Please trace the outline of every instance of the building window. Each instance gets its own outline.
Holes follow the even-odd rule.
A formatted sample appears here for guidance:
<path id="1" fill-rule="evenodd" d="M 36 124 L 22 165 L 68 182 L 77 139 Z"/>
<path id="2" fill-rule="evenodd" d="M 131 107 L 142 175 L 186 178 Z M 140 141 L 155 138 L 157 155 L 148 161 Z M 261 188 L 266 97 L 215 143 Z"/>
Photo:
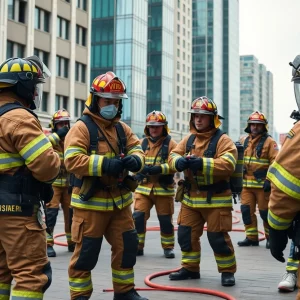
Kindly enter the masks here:
<path id="1" fill-rule="evenodd" d="M 75 81 L 85 83 L 86 81 L 86 65 L 76 62 L 75 65 Z"/>
<path id="2" fill-rule="evenodd" d="M 180 92 L 180 88 L 181 87 L 177 86 L 177 93 L 179 96 Z"/>
<path id="3" fill-rule="evenodd" d="M 44 30 L 42 31 L 49 32 L 50 14 L 50 13 L 37 7 L 35 7 L 35 29 Z"/>
<path id="4" fill-rule="evenodd" d="M 8 18 L 18 22 L 25 23 L 26 8 L 27 2 L 28 1 L 14 0 L 8 0 Z"/>
<path id="5" fill-rule="evenodd" d="M 69 60 L 60 56 L 56 56 L 56 72 L 57 72 L 56 76 L 67 78 L 68 78 L 68 72 L 69 64 Z"/>
<path id="6" fill-rule="evenodd" d="M 176 123 L 176 128 L 178 132 L 179 130 L 179 123 Z"/>
<path id="7" fill-rule="evenodd" d="M 74 115 L 75 117 L 79 117 L 81 116 L 83 111 L 85 107 L 85 102 L 84 100 L 76 99 L 75 98 Z"/>
<path id="8" fill-rule="evenodd" d="M 180 37 L 177 37 L 177 44 L 180 45 Z"/>
<path id="9" fill-rule="evenodd" d="M 180 21 L 180 12 L 177 12 L 177 20 Z"/>
<path id="10" fill-rule="evenodd" d="M 177 74 L 177 82 L 180 82 L 180 76 L 181 75 Z"/>
<path id="11" fill-rule="evenodd" d="M 43 91 L 41 104 L 39 110 L 41 112 L 47 112 L 48 110 L 48 101 L 49 93 L 45 92 L 44 93 Z"/>
<path id="12" fill-rule="evenodd" d="M 177 107 L 179 107 L 180 103 L 180 99 L 178 97 L 177 99 Z"/>
<path id="13" fill-rule="evenodd" d="M 181 50 L 177 49 L 177 57 L 181 58 L 180 57 L 180 51 Z"/>
<path id="14" fill-rule="evenodd" d="M 78 25 L 76 25 L 76 43 L 83 46 L 86 46 L 86 28 L 84 28 Z"/>
<path id="15" fill-rule="evenodd" d="M 60 37 L 67 40 L 69 39 L 69 21 L 62 18 L 58 16 L 57 19 L 57 37 Z"/>
<path id="16" fill-rule="evenodd" d="M 64 109 L 68 110 L 68 97 L 60 95 L 56 95 L 55 100 L 55 109 L 56 111 L 60 109 L 61 109 L 65 108 Z"/>
<path id="17" fill-rule="evenodd" d="M 180 0 L 177 0 L 177 7 L 180 8 Z"/>
<path id="18" fill-rule="evenodd" d="M 180 70 L 180 62 L 177 62 L 177 70 Z"/>
<path id="19" fill-rule="evenodd" d="M 177 119 L 179 119 L 179 111 L 177 111 Z"/>
<path id="20" fill-rule="evenodd" d="M 8 19 L 10 19 L 14 20 L 15 16 L 15 0 L 8 0 Z"/>
<path id="21" fill-rule="evenodd" d="M 34 48 L 34 55 L 38 56 L 46 66 L 49 66 L 49 53 L 38 49 L 36 48 Z"/>
<path id="22" fill-rule="evenodd" d="M 178 23 L 177 28 L 177 32 L 180 33 L 180 25 Z"/>
<path id="23" fill-rule="evenodd" d="M 83 10 L 87 11 L 87 0 L 77 0 L 77 8 L 79 8 Z"/>
<path id="24" fill-rule="evenodd" d="M 7 40 L 7 58 L 16 57 L 24 57 L 25 50 L 25 46 L 21 44 L 17 43 Z"/>

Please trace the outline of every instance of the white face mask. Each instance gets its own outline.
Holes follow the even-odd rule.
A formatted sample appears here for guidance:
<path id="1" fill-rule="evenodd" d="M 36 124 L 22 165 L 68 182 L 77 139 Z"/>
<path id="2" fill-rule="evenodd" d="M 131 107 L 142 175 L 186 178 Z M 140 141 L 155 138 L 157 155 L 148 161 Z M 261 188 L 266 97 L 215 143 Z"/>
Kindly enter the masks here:
<path id="1" fill-rule="evenodd" d="M 109 106 L 105 106 L 101 108 L 100 109 L 100 114 L 104 119 L 111 120 L 117 115 L 118 111 L 118 110 L 115 105 L 107 105 Z"/>

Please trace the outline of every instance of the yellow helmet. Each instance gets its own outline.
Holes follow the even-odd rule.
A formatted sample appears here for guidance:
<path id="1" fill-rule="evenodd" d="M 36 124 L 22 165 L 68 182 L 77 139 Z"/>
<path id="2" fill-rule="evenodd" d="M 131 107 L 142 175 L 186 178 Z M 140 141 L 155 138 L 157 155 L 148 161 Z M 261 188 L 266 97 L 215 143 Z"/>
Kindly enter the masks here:
<path id="1" fill-rule="evenodd" d="M 170 131 L 167 125 L 168 123 L 165 114 L 160 111 L 155 111 L 155 110 L 153 111 L 147 115 L 146 120 L 146 125 L 144 129 L 144 133 L 148 136 L 150 135 L 148 126 L 164 126 L 164 130 L 163 135 L 167 135 L 169 132 Z"/>

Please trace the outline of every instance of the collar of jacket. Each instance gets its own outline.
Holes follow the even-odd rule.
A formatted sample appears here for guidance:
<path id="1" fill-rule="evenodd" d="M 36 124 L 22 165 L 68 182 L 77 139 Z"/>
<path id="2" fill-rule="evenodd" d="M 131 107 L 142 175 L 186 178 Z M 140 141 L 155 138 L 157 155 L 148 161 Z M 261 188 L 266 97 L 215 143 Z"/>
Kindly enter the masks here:
<path id="1" fill-rule="evenodd" d="M 200 133 L 194 128 L 196 127 L 192 127 L 190 130 L 191 133 L 196 135 L 196 138 L 203 139 L 207 139 L 213 136 L 217 130 L 217 128 L 210 129 L 210 130 L 206 132 Z"/>
<path id="2" fill-rule="evenodd" d="M 107 120 L 100 116 L 100 114 L 96 114 L 91 112 L 88 108 L 85 108 L 83 112 L 83 115 L 87 115 L 91 116 L 94 122 L 101 128 L 106 128 L 111 127 L 118 123 L 120 120 L 121 119 L 117 117 L 111 120 Z"/>
<path id="3" fill-rule="evenodd" d="M 262 134 L 260 134 L 257 136 L 256 137 L 252 137 L 251 133 L 250 135 L 249 133 L 249 144 L 250 142 L 254 145 L 257 144 L 264 134 L 263 132 Z"/>
<path id="4" fill-rule="evenodd" d="M 148 143 L 152 143 L 151 144 L 153 148 L 161 146 L 166 137 L 167 136 L 163 136 L 159 138 L 156 142 L 153 141 L 150 136 L 145 137 L 148 139 Z"/>
<path id="5" fill-rule="evenodd" d="M 24 107 L 28 107 L 26 101 L 19 97 L 14 93 L 11 91 L 2 91 L 0 94 L 0 106 L 1 106 L 8 103 L 13 103 L 17 101 L 18 102 L 24 106 Z"/>

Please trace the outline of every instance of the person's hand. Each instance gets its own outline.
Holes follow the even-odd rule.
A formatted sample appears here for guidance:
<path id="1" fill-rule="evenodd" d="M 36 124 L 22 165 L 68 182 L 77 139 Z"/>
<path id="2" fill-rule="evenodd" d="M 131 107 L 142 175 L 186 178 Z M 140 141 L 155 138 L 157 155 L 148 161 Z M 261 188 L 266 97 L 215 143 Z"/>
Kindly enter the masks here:
<path id="1" fill-rule="evenodd" d="M 182 157 L 178 159 L 177 158 L 175 165 L 176 170 L 180 172 L 184 171 L 184 170 L 188 169 L 189 165 L 189 163 L 187 159 L 183 157 Z"/>
<path id="2" fill-rule="evenodd" d="M 284 257 L 283 252 L 286 247 L 288 241 L 288 237 L 287 230 L 276 230 L 271 227 L 270 226 L 269 232 L 269 236 L 270 250 L 273 257 L 277 260 L 283 263 L 285 262 L 285 258 Z"/>
<path id="3" fill-rule="evenodd" d="M 264 183 L 263 188 L 264 192 L 270 192 L 271 190 L 271 184 L 269 180 L 267 178 Z"/>
<path id="4" fill-rule="evenodd" d="M 121 173 L 123 172 L 124 168 L 122 160 L 120 159 L 113 158 L 111 159 L 104 157 L 102 164 L 102 170 L 104 174 L 111 176 L 117 176 Z"/>
<path id="5" fill-rule="evenodd" d="M 126 169 L 132 172 L 136 172 L 140 170 L 142 166 L 142 163 L 139 157 L 135 155 L 130 155 L 123 158 L 122 161 L 125 170 Z"/>
<path id="6" fill-rule="evenodd" d="M 147 175 L 149 174 L 149 171 L 151 167 L 147 165 L 144 165 L 144 167 L 142 171 L 141 172 L 142 174 Z"/>
<path id="7" fill-rule="evenodd" d="M 188 159 L 188 163 L 189 169 L 191 169 L 194 173 L 198 171 L 202 171 L 203 169 L 203 159 L 200 157 L 192 157 Z"/>
<path id="8" fill-rule="evenodd" d="M 153 166 L 149 168 L 149 173 L 150 175 L 154 175 L 161 174 L 162 172 L 162 167 L 160 166 Z"/>
<path id="9" fill-rule="evenodd" d="M 69 131 L 69 128 L 66 126 L 63 127 L 57 130 L 56 134 L 61 138 L 65 137 Z"/>

